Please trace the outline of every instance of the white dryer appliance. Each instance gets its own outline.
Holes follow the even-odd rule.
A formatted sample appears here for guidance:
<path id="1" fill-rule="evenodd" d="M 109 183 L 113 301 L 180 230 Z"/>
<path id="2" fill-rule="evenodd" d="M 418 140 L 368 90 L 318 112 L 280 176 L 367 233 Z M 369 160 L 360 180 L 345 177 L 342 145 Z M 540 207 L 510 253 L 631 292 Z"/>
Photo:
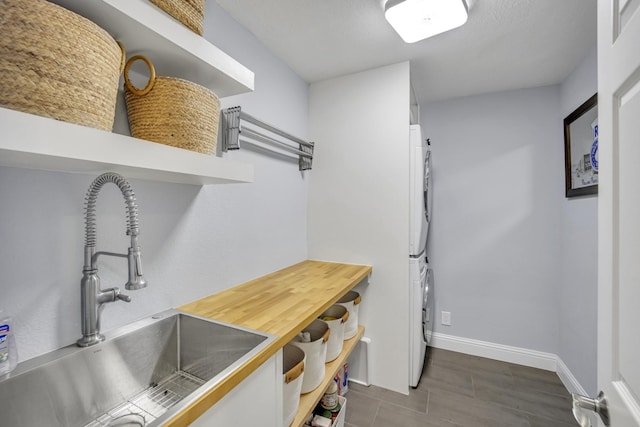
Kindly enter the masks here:
<path id="1" fill-rule="evenodd" d="M 410 279 L 410 308 L 409 315 L 410 319 L 409 380 L 409 386 L 417 387 L 423 369 L 427 346 L 431 333 L 431 322 L 433 299 L 433 283 L 429 284 L 429 278 L 433 276 L 427 265 L 425 249 L 427 240 L 431 208 L 431 170 L 430 166 L 431 158 L 429 149 L 422 137 L 420 125 L 411 125 L 410 130 L 410 239 L 409 257 Z"/>
<path id="2" fill-rule="evenodd" d="M 431 187 L 432 183 L 431 176 L 431 153 L 425 141 L 422 137 L 421 129 L 419 125 L 410 125 L 410 243 L 409 254 L 417 257 L 424 252 L 428 235 L 428 231 L 430 219 L 432 195 Z"/>

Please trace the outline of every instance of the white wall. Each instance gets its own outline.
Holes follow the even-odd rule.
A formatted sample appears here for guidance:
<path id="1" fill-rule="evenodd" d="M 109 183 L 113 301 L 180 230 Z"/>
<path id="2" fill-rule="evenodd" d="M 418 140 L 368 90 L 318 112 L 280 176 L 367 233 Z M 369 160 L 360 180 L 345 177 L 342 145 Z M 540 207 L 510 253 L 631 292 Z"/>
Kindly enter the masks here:
<path id="1" fill-rule="evenodd" d="M 597 195 L 577 198 L 564 199 L 561 204 L 563 241 L 562 260 L 562 286 L 560 290 L 560 335 L 559 348 L 557 353 L 589 395 L 596 395 L 598 391 L 596 378 L 597 366 L 597 341 L 596 337 L 597 313 Z M 561 118 L 566 117 L 584 102 L 597 92 L 597 55 L 595 47 L 583 60 L 573 73 L 561 85 Z"/>
<path id="2" fill-rule="evenodd" d="M 373 265 L 373 273 L 367 288 L 358 288 L 363 297 L 359 315 L 360 323 L 366 326 L 366 335 L 372 339 L 370 359 L 373 384 L 404 393 L 408 393 L 408 307 L 409 173 L 409 108 L 410 80 L 408 63 L 402 63 L 312 84 L 310 91 L 310 133 L 315 142 L 314 168 L 310 184 L 308 220 L 309 252 L 311 258 Z"/>
<path id="3" fill-rule="evenodd" d="M 295 163 L 244 150 L 224 156 L 254 163 L 256 183 L 202 187 L 131 180 L 139 203 L 143 266 L 150 285 L 146 289 L 129 292 L 133 300 L 130 304 L 120 302 L 108 305 L 102 314 L 104 331 L 170 307 L 174 307 L 297 262 L 307 258 L 306 223 L 308 176 L 299 172 Z M 83 200 L 89 185 L 95 176 L 35 171 L 2 167 L 0 173 L 0 304 L 14 315 L 17 340 L 21 361 L 76 341 L 80 334 L 80 282 L 83 259 Z M 205 36 L 256 73 L 256 91 L 222 101 L 225 106 L 240 104 L 249 113 L 304 138 L 308 136 L 308 85 L 271 54 L 248 32 L 233 21 L 214 1 L 207 2 Z M 98 250 L 126 251 L 124 202 L 114 185 L 103 187 L 98 202 Z M 102 287 L 123 286 L 126 279 L 126 262 L 100 258 Z"/>
<path id="4" fill-rule="evenodd" d="M 561 285 L 562 223 L 560 203 L 564 196 L 563 147 L 559 87 L 552 86 L 467 97 L 424 105 L 421 112 L 424 132 L 432 141 L 434 190 L 433 217 L 429 235 L 428 255 L 434 269 L 435 287 L 435 331 L 444 334 L 552 353 L 557 351 L 559 338 L 559 290 Z M 440 311 L 451 311 L 452 326 L 441 326 Z"/>

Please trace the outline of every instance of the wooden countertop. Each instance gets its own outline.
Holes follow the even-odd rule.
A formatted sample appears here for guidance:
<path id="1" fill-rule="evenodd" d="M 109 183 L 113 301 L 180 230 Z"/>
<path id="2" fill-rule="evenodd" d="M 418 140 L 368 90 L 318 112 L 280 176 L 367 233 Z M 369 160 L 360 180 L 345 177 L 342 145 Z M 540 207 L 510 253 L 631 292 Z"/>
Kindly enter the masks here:
<path id="1" fill-rule="evenodd" d="M 177 415 L 165 425 L 172 427 L 187 426 L 218 401 L 287 343 L 299 332 L 356 285 L 370 274 L 372 270 L 371 266 L 307 260 L 275 272 L 182 306 L 177 309 L 193 314 L 276 335 L 277 339 L 269 346 L 186 409 Z"/>

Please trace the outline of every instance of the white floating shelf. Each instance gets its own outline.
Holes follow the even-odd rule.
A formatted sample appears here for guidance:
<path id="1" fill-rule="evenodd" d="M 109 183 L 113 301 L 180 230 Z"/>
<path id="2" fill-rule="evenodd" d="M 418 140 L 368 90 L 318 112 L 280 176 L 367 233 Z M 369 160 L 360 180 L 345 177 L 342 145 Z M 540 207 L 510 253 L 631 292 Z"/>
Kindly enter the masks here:
<path id="1" fill-rule="evenodd" d="M 142 54 L 150 58 L 160 76 L 179 77 L 197 83 L 210 89 L 219 97 L 224 97 L 254 91 L 254 73 L 202 37 L 193 32 L 147 0 L 51 0 L 54 2 L 91 20 L 107 31 L 117 40 L 123 44 L 127 52 L 127 57 L 137 54 Z"/>
<path id="2" fill-rule="evenodd" d="M 128 178 L 134 178 L 177 183 L 201 185 L 240 182 L 253 182 L 254 171 L 252 165 L 172 147 L 96 129 L 68 123 L 0 107 L 0 128 L 2 132 L 0 139 L 0 165 L 4 166 L 64 172 L 97 174 L 108 171 L 117 172 Z"/>

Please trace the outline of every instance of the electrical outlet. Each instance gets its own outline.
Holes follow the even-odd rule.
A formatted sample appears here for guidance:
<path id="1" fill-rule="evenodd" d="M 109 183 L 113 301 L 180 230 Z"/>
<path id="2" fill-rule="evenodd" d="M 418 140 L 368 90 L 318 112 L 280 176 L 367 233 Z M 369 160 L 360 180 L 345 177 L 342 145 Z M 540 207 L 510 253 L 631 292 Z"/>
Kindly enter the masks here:
<path id="1" fill-rule="evenodd" d="M 449 326 L 451 325 L 451 312 L 443 311 L 441 313 L 441 321 L 442 325 Z"/>

